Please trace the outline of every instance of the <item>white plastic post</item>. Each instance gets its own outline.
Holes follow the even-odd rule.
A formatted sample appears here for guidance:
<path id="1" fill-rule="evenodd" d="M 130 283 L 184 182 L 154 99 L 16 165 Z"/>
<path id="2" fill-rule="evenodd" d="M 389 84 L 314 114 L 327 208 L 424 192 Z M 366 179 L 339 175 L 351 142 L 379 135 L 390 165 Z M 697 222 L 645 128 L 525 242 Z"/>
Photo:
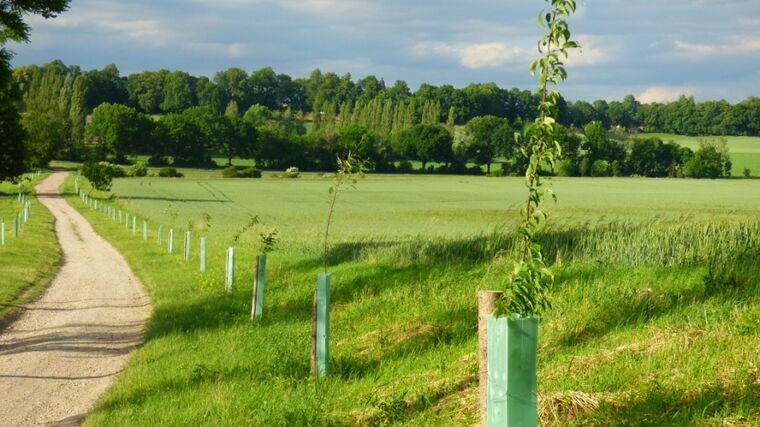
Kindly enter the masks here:
<path id="1" fill-rule="evenodd" d="M 172 254 L 174 249 L 174 230 L 172 229 L 169 230 L 168 241 L 168 253 Z"/>
<path id="2" fill-rule="evenodd" d="M 146 241 L 148 240 L 148 232 L 147 221 L 144 220 L 143 223 L 143 240 Z"/>
<path id="3" fill-rule="evenodd" d="M 0 221 L 0 246 L 4 246 L 5 244 L 5 225 L 4 221 Z"/>
<path id="4" fill-rule="evenodd" d="M 206 237 L 201 237 L 200 240 L 200 271 L 203 273 L 207 272 L 206 271 Z"/>
<path id="5" fill-rule="evenodd" d="M 226 279 L 226 290 L 228 293 L 232 293 L 234 289 L 234 247 L 229 247 L 227 253 Z"/>
<path id="6" fill-rule="evenodd" d="M 184 239 L 184 258 L 186 262 L 188 262 L 190 257 L 191 232 L 190 231 L 186 231 Z"/>
<path id="7" fill-rule="evenodd" d="M 135 234 L 136 234 L 136 218 L 133 214 L 132 221 L 132 233 Z"/>

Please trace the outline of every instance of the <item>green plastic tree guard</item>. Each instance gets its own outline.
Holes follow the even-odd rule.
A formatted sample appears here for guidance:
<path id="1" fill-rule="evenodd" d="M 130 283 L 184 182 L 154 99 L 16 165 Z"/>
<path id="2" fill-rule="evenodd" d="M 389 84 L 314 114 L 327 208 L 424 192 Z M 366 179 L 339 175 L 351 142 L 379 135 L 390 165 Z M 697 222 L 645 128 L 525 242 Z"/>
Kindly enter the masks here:
<path id="1" fill-rule="evenodd" d="M 4 246 L 5 244 L 5 224 L 4 222 L 0 222 L 0 245 Z"/>
<path id="2" fill-rule="evenodd" d="M 144 220 L 143 223 L 143 240 L 146 241 L 148 240 L 148 228 L 147 221 Z"/>
<path id="3" fill-rule="evenodd" d="M 252 309 L 252 318 L 256 320 L 260 320 L 263 314 L 265 279 L 266 260 L 267 256 L 264 254 L 257 257 L 256 271 Z"/>
<path id="4" fill-rule="evenodd" d="M 490 316 L 488 320 L 488 392 L 487 427 L 532 427 L 538 425 L 536 360 L 538 332 L 538 318 L 533 317 L 523 318 L 502 316 L 498 318 Z"/>
<path id="5" fill-rule="evenodd" d="M 168 253 L 172 254 L 174 251 L 174 230 L 170 228 L 169 232 L 167 242 L 168 240 Z"/>
<path id="6" fill-rule="evenodd" d="M 316 330 L 317 340 L 316 347 L 317 359 L 316 364 L 318 376 L 326 376 L 329 371 L 329 338 L 330 324 L 329 320 L 330 302 L 330 287 L 331 277 L 329 273 L 319 273 L 317 280 L 317 325 Z"/>
<path id="7" fill-rule="evenodd" d="M 136 218 L 133 214 L 132 221 L 132 233 L 135 234 L 136 234 Z"/>
<path id="8" fill-rule="evenodd" d="M 157 238 L 158 244 L 160 247 L 163 243 L 163 226 L 159 224 Z"/>

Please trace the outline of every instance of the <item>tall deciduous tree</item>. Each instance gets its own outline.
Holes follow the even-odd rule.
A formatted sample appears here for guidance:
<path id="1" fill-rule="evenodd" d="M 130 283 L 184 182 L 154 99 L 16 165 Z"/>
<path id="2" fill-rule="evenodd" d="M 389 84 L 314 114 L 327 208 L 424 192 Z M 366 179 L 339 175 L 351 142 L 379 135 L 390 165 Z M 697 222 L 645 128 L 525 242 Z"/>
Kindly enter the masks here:
<path id="1" fill-rule="evenodd" d="M 466 132 L 464 151 L 468 158 L 472 159 L 476 163 L 481 165 L 485 164 L 487 168 L 487 172 L 490 173 L 492 163 L 495 157 L 500 156 L 504 156 L 511 159 L 516 155 L 513 134 L 512 130 L 507 119 L 493 116 L 474 117 L 468 122 L 465 128 Z"/>
<path id="2" fill-rule="evenodd" d="M 15 85 L 10 67 L 11 53 L 3 47 L 7 41 L 25 42 L 29 40 L 30 28 L 24 21 L 25 15 L 33 14 L 40 15 L 45 18 L 52 18 L 67 9 L 70 0 L 5 0 L 0 3 L 0 180 L 15 178 L 23 172 L 25 159 L 27 153 L 23 144 L 25 135 L 21 125 L 17 105 L 21 99 L 20 93 Z"/>
<path id="3" fill-rule="evenodd" d="M 104 148 L 107 153 L 113 155 L 116 162 L 124 162 L 127 154 L 135 154 L 148 148 L 148 141 L 155 123 L 147 116 L 130 107 L 120 104 L 103 103 L 93 111 L 91 123 L 86 126 L 86 134 L 89 139 Z"/>

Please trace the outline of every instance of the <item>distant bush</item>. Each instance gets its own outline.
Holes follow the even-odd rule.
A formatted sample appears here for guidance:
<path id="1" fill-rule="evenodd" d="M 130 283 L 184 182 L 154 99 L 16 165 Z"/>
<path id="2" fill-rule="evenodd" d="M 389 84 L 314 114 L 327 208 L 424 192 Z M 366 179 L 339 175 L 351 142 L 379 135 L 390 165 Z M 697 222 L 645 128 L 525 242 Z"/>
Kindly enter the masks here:
<path id="1" fill-rule="evenodd" d="M 700 147 L 689 160 L 685 163 L 685 176 L 695 178 L 709 178 L 730 177 L 732 164 L 729 158 L 727 144 L 725 140 L 714 141 L 704 140 L 700 142 Z"/>
<path id="2" fill-rule="evenodd" d="M 233 178 L 238 176 L 238 172 L 236 167 L 231 165 L 222 170 L 222 176 L 225 178 Z"/>
<path id="3" fill-rule="evenodd" d="M 743 176 L 746 178 L 750 178 L 751 176 L 751 170 L 748 168 L 744 168 L 743 171 Z"/>
<path id="4" fill-rule="evenodd" d="M 254 167 L 250 167 L 239 170 L 236 166 L 228 166 L 222 170 L 222 176 L 226 178 L 262 178 L 262 171 Z"/>
<path id="5" fill-rule="evenodd" d="M 248 167 L 237 172 L 237 177 L 248 178 L 261 178 L 262 176 L 262 171 L 254 167 Z"/>
<path id="6" fill-rule="evenodd" d="M 504 170 L 502 169 L 492 169 L 488 174 L 489 177 L 501 177 L 505 176 Z"/>
<path id="7" fill-rule="evenodd" d="M 625 175 L 621 162 L 617 160 L 614 160 L 611 164 L 611 172 L 612 176 L 619 177 L 623 176 Z"/>
<path id="8" fill-rule="evenodd" d="M 298 167 L 290 166 L 292 167 L 287 168 L 285 172 L 285 176 L 289 178 L 299 178 L 300 176 L 300 171 Z"/>
<path id="9" fill-rule="evenodd" d="M 112 170 L 113 177 L 116 178 L 120 178 L 128 176 L 124 168 L 120 166 L 114 164 L 108 163 L 108 164 Z"/>
<path id="10" fill-rule="evenodd" d="M 579 168 L 577 163 L 570 159 L 564 159 L 557 162 L 556 171 L 558 176 L 570 177 L 579 176 Z"/>
<path id="11" fill-rule="evenodd" d="M 595 160 L 591 166 L 590 176 L 595 177 L 603 177 L 610 176 L 610 163 L 605 160 Z"/>
<path id="12" fill-rule="evenodd" d="M 149 166 L 156 167 L 162 167 L 167 166 L 169 165 L 169 161 L 166 157 L 154 155 L 149 158 L 147 163 Z"/>
<path id="13" fill-rule="evenodd" d="M 148 172 L 147 167 L 145 163 L 138 162 L 131 166 L 126 172 L 127 176 L 134 177 L 143 177 L 147 176 Z"/>
<path id="14" fill-rule="evenodd" d="M 106 191 L 110 190 L 114 173 L 115 165 L 107 162 L 99 162 L 89 161 L 84 163 L 81 169 L 83 175 L 91 184 L 96 189 L 102 191 Z"/>
<path id="15" fill-rule="evenodd" d="M 413 166 L 411 162 L 406 160 L 402 160 L 404 161 L 400 161 L 396 169 L 398 172 L 403 173 L 412 173 L 413 171 Z"/>
<path id="16" fill-rule="evenodd" d="M 164 167 L 159 170 L 159 172 L 158 176 L 161 177 L 181 177 L 185 176 L 182 173 L 178 172 L 176 168 L 172 167 Z"/>
<path id="17" fill-rule="evenodd" d="M 579 168 L 579 172 L 580 176 L 585 177 L 590 176 L 591 169 L 592 163 L 591 165 L 591 161 L 588 157 L 584 157 L 580 163 Z"/>

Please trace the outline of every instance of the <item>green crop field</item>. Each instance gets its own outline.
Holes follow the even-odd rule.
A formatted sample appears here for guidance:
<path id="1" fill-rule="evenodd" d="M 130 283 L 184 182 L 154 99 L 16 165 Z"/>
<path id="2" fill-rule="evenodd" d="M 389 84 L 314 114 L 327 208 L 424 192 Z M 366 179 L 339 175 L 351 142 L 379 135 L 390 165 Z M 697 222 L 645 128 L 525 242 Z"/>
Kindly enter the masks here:
<path id="1" fill-rule="evenodd" d="M 746 168 L 750 169 L 753 177 L 760 176 L 760 137 L 728 136 L 724 137 L 707 137 L 707 139 L 725 139 L 729 148 L 729 153 L 733 164 L 732 171 L 732 176 L 743 176 L 743 170 Z M 672 141 L 695 150 L 699 147 L 699 143 L 700 137 L 693 137 L 681 135 L 657 133 L 647 133 L 642 135 L 644 138 L 650 136 L 659 138 L 666 142 Z"/>
<path id="2" fill-rule="evenodd" d="M 22 205 L 18 203 L 17 196 L 19 191 L 32 195 L 31 190 L 35 183 L 44 178 L 46 173 L 32 180 L 24 181 L 21 186 L 8 183 L 0 183 L 0 221 L 5 222 L 5 245 L 0 247 L 0 319 L 15 311 L 18 306 L 32 300 L 42 292 L 54 274 L 60 261 L 60 250 L 54 233 L 54 219 L 48 210 L 31 196 L 32 205 L 28 222 L 21 227 L 18 238 L 14 238 L 14 219 L 22 209 Z"/>
<path id="3" fill-rule="evenodd" d="M 143 345 L 88 418 L 85 425 L 393 425 L 471 425 L 478 420 L 475 290 L 500 288 L 512 267 L 515 215 L 525 190 L 520 179 L 440 176 L 369 176 L 338 200 L 329 259 L 333 282 L 331 376 L 314 383 L 309 374 L 311 296 L 321 264 L 320 239 L 327 217 L 329 177 L 309 173 L 298 179 L 270 178 L 243 180 L 202 179 L 209 171 L 193 171 L 191 179 L 116 179 L 111 203 L 140 217 L 137 235 L 71 196 L 70 201 L 124 254 L 152 296 L 154 311 Z M 756 180 L 606 179 L 553 179 L 560 201 L 549 209 L 554 227 L 541 236 L 558 278 L 551 295 L 555 306 L 542 319 L 539 355 L 540 416 L 546 425 L 757 425 L 760 420 L 760 377 L 757 354 L 760 343 L 760 268 L 756 262 L 760 253 L 760 193 Z M 250 323 L 251 273 L 259 228 L 248 232 L 234 242 L 233 235 L 253 215 L 280 232 L 281 245 L 269 256 L 264 321 Z M 194 229 L 190 264 L 155 243 L 158 223 L 181 230 Z M 224 251 L 229 245 L 237 248 L 236 288 L 231 296 L 224 292 Z M 209 271 L 198 272 L 197 236 L 209 238 Z M 144 242 L 140 233 L 143 217 L 150 224 L 150 240 Z M 209 214 L 210 228 L 200 219 Z"/>

